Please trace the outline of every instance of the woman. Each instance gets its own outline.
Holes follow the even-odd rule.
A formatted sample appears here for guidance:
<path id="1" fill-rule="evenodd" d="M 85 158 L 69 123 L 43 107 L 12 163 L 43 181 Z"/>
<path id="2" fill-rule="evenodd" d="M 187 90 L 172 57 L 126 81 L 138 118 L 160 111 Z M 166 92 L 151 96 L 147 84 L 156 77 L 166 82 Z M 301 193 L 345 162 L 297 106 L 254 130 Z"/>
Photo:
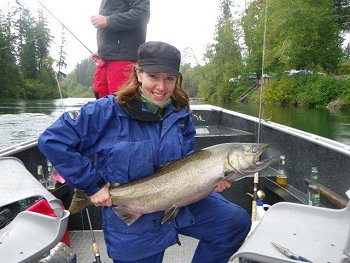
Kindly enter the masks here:
<path id="1" fill-rule="evenodd" d="M 108 254 L 115 262 L 161 262 L 166 248 L 178 242 L 178 233 L 200 239 L 192 262 L 204 262 L 226 263 L 231 255 L 239 248 L 249 231 L 251 222 L 248 214 L 241 208 L 229 202 L 217 193 L 212 193 L 205 199 L 181 209 L 173 222 L 161 224 L 163 211 L 144 215 L 129 227 L 116 215 L 111 207 L 112 202 L 108 191 L 109 183 L 117 182 L 123 184 L 136 180 L 154 173 L 156 169 L 169 162 L 193 153 L 195 129 L 190 114 L 188 96 L 182 88 L 182 77 L 179 71 L 181 54 L 175 47 L 163 42 L 147 42 L 139 47 L 138 61 L 128 83 L 117 93 L 87 104 L 79 112 L 69 112 L 64 114 L 40 136 L 38 144 L 40 149 L 71 186 L 85 191 L 96 206 L 103 206 L 103 225 Z M 222 182 L 214 189 L 219 192 L 230 186 L 228 182 Z M 91 162 L 91 156 L 96 156 L 96 162 Z"/>

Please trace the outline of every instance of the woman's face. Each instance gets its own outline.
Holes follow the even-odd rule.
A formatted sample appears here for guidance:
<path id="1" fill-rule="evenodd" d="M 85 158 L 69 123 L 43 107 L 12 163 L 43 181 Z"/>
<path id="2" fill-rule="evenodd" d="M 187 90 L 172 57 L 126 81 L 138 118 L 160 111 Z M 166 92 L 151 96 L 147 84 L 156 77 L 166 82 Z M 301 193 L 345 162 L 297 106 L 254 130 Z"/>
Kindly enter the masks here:
<path id="1" fill-rule="evenodd" d="M 173 75 L 166 73 L 147 73 L 141 70 L 137 72 L 138 79 L 145 94 L 153 103 L 157 104 L 161 104 L 168 100 L 173 93 L 176 83 L 177 77 Z"/>

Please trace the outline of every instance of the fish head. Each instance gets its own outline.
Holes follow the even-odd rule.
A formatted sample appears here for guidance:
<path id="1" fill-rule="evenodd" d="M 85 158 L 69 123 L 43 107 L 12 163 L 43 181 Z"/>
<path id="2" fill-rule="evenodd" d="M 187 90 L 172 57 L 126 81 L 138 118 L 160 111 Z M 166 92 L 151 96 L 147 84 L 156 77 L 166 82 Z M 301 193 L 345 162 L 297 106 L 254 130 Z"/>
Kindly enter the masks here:
<path id="1" fill-rule="evenodd" d="M 260 157 L 264 151 L 268 148 L 268 144 L 260 143 L 235 143 L 229 151 L 227 155 L 225 166 L 225 180 L 229 181 L 233 181 L 246 176 L 250 175 L 263 169 L 267 167 L 278 159 L 274 157 L 260 161 Z"/>

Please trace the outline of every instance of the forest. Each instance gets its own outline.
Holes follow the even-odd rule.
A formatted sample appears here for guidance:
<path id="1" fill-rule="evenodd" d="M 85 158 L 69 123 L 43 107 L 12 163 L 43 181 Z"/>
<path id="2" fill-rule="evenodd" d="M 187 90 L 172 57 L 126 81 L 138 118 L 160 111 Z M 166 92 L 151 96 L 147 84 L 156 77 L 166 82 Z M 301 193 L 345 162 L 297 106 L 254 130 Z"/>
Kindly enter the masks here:
<path id="1" fill-rule="evenodd" d="M 243 14 L 233 13 L 233 0 L 219 0 L 220 14 L 217 20 L 216 28 L 212 43 L 208 43 L 204 57 L 205 65 L 181 64 L 181 70 L 185 79 L 184 86 L 190 96 L 209 101 L 231 101 L 254 102 L 258 99 L 259 85 L 264 84 L 264 102 L 284 105 L 317 106 L 326 106 L 350 110 L 350 43 L 344 44 L 344 36 L 350 33 L 350 0 L 296 0 L 292 1 L 274 0 L 252 0 Z M 58 54 L 53 58 L 49 51 L 52 44 L 52 36 L 46 19 L 41 9 L 34 16 L 20 1 L 16 0 L 16 5 L 5 14 L 0 10 L 0 97 L 26 100 L 59 98 L 58 84 L 62 88 L 64 97 L 93 97 L 91 85 L 95 64 L 88 58 L 80 62 L 70 74 L 63 74 L 65 67 L 65 30 L 62 29 Z M 183 57 L 193 56 L 191 50 L 182 50 Z M 57 73 L 53 68 L 58 68 Z"/>
<path id="2" fill-rule="evenodd" d="M 52 43 L 52 36 L 48 24 L 47 18 L 45 17 L 42 9 L 38 10 L 36 17 L 22 4 L 20 0 L 17 0 L 15 5 L 5 14 L 0 10 L 0 95 L 2 99 L 36 99 L 57 98 L 59 95 L 56 78 L 63 77 L 53 71 L 54 62 L 57 61 L 55 66 L 62 68 L 66 67 L 65 60 L 64 43 L 65 39 L 63 34 L 60 49 L 60 54 L 58 54 L 58 60 L 54 60 L 50 55 L 50 47 Z"/>

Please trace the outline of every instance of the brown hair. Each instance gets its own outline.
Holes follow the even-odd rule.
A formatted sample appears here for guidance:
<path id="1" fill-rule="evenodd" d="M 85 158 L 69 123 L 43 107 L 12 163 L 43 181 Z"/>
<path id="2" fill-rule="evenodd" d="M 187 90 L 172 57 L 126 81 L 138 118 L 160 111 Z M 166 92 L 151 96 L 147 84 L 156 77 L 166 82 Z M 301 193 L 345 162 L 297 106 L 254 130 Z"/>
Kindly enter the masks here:
<path id="1" fill-rule="evenodd" d="M 120 88 L 116 93 L 116 99 L 118 104 L 124 104 L 128 101 L 136 99 L 140 101 L 140 95 L 138 91 L 138 87 L 142 84 L 138 80 L 137 75 L 137 71 L 143 71 L 141 67 L 136 64 L 131 72 L 130 78 L 127 83 Z M 171 100 L 177 111 L 179 111 L 185 106 L 188 112 L 190 108 L 189 105 L 189 96 L 182 87 L 183 81 L 181 74 L 180 76 L 176 76 L 177 80 L 176 81 L 175 88 L 171 96 Z"/>

